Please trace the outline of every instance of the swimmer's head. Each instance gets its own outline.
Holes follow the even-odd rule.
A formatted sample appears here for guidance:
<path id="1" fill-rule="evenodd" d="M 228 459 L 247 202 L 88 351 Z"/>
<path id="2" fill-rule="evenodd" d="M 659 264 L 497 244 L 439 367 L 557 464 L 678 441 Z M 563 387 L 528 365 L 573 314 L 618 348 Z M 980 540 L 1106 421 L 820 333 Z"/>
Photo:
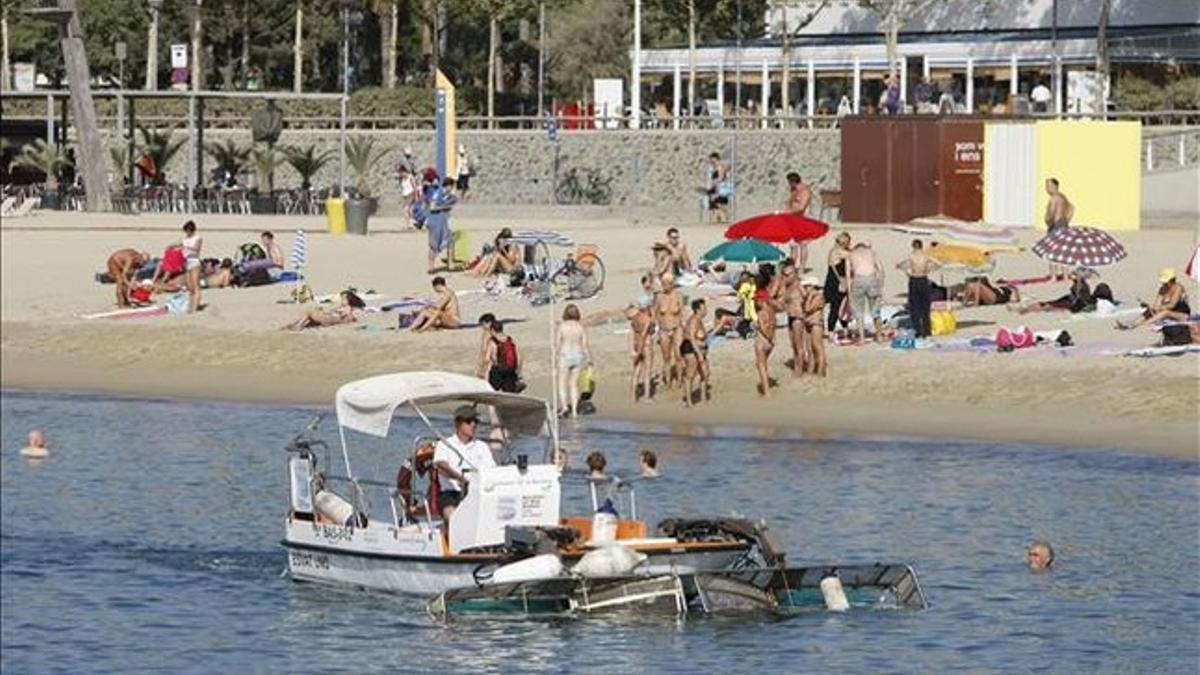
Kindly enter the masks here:
<path id="1" fill-rule="evenodd" d="M 1027 559 L 1030 569 L 1036 571 L 1048 570 L 1052 567 L 1054 560 L 1054 552 L 1049 542 L 1042 540 L 1035 540 L 1029 547 L 1027 551 Z"/>
<path id="2" fill-rule="evenodd" d="M 45 448 L 45 436 L 43 430 L 39 429 L 34 429 L 28 433 L 28 446 L 36 448 Z"/>

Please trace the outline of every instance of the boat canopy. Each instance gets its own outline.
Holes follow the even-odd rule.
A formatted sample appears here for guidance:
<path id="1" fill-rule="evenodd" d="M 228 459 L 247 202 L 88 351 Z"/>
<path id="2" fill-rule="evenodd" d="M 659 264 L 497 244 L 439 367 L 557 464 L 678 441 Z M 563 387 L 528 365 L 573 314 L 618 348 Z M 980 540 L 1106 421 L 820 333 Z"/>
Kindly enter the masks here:
<path id="1" fill-rule="evenodd" d="M 490 406 L 494 410 L 500 424 L 516 433 L 530 435 L 541 433 L 546 424 L 548 413 L 546 402 L 539 398 L 495 391 L 486 380 L 460 374 L 436 371 L 398 373 L 376 376 L 348 383 L 338 389 L 335 400 L 338 422 L 341 427 L 386 439 L 396 407 L 406 404 L 435 404 L 449 402 Z"/>

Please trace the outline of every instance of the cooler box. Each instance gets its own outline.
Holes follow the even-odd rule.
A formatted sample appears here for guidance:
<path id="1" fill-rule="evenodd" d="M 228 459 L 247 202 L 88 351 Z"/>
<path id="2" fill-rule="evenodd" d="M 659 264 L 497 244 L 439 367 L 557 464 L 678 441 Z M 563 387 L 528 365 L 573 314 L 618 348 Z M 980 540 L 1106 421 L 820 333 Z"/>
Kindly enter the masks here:
<path id="1" fill-rule="evenodd" d="M 330 234 L 346 234 L 345 199 L 341 198 L 329 197 L 326 201 L 327 227 Z"/>

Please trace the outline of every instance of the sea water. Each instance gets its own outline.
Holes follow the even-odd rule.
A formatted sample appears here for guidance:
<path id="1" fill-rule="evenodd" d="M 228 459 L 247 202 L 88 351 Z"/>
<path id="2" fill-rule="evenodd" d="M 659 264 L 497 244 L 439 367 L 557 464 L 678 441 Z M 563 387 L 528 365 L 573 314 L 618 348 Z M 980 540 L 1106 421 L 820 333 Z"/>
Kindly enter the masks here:
<path id="1" fill-rule="evenodd" d="M 767 519 L 793 563 L 900 561 L 915 565 L 932 606 L 924 611 L 809 612 L 780 621 L 751 616 L 674 618 L 633 614 L 579 618 L 462 618 L 443 626 L 429 620 L 419 599 L 294 583 L 282 575 L 286 557 L 280 543 L 288 500 L 285 443 L 315 412 L 309 408 L 5 391 L 0 398 L 3 425 L 0 473 L 0 667 L 5 672 L 329 672 L 707 672 L 890 671 L 1196 672 L 1200 665 L 1200 470 L 1195 462 L 1071 448 L 902 440 L 815 439 L 743 429 L 687 430 L 594 423 L 568 432 L 575 467 L 591 450 L 603 450 L 616 473 L 635 475 L 639 450 L 654 449 L 664 477 L 636 484 L 639 514 L 651 524 L 670 515 L 731 515 Z M 1055 572 L 1034 574 L 1025 567 L 1024 548 L 1035 536 L 1050 539 L 1059 557 Z M 52 456 L 35 464 L 18 456 L 26 432 L 34 426 L 47 428 Z M 370 460 L 393 472 L 404 442 Z M 587 509 L 590 498 L 572 495 L 567 503 Z M 416 427 L 393 430 L 395 438 L 411 438 Z"/>

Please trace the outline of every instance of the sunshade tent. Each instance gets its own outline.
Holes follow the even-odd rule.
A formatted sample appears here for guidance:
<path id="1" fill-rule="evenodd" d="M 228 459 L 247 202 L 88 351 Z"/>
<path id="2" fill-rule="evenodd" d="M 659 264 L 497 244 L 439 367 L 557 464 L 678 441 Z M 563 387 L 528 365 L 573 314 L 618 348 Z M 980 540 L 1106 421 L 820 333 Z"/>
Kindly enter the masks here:
<path id="1" fill-rule="evenodd" d="M 1127 253 L 1123 246 L 1107 232 L 1095 228 L 1070 226 L 1056 231 L 1045 236 L 1035 244 L 1032 250 L 1035 255 L 1050 262 L 1072 267 L 1094 268 L 1113 264 L 1126 257 Z"/>
<path id="2" fill-rule="evenodd" d="M 703 254 L 702 260 L 712 262 L 722 260 L 726 262 L 745 263 L 774 262 L 781 260 L 785 257 L 784 253 L 774 246 L 765 242 L 754 239 L 740 239 L 721 243 Z"/>
<path id="3" fill-rule="evenodd" d="M 726 229 L 725 236 L 728 240 L 747 239 L 755 239 L 768 242 L 778 243 L 811 241 L 822 237 L 829 232 L 829 227 L 826 223 L 797 214 L 763 214 L 737 222 Z"/>

